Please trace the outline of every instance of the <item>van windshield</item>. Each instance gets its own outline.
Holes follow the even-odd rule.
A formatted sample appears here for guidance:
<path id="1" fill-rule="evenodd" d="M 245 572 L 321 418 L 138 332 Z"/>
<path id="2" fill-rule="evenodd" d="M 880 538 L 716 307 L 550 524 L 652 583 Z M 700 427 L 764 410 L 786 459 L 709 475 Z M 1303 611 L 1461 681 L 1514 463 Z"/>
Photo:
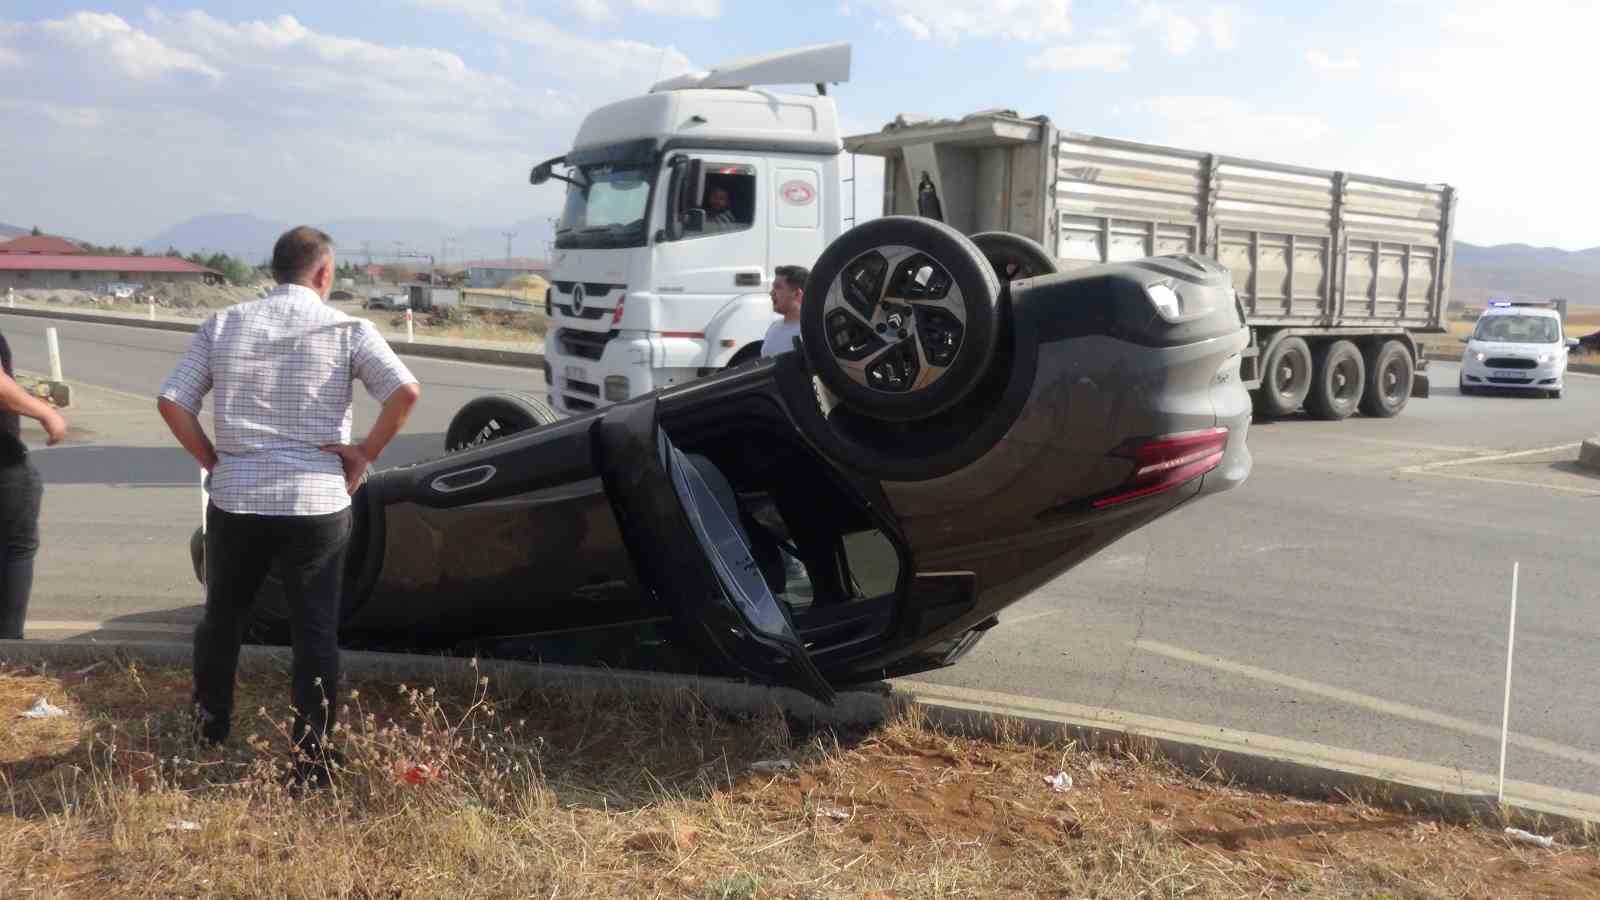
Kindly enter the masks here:
<path id="1" fill-rule="evenodd" d="M 1557 320 L 1551 317 L 1539 316 L 1504 315 L 1481 318 L 1473 335 L 1475 340 L 1515 343 L 1552 343 L 1560 340 Z"/>
<path id="2" fill-rule="evenodd" d="M 564 249 L 637 247 L 646 245 L 646 225 L 653 173 L 643 166 L 632 165 L 599 164 L 575 168 L 570 176 L 575 183 L 569 185 L 562 215 L 556 231 L 556 247 Z"/>

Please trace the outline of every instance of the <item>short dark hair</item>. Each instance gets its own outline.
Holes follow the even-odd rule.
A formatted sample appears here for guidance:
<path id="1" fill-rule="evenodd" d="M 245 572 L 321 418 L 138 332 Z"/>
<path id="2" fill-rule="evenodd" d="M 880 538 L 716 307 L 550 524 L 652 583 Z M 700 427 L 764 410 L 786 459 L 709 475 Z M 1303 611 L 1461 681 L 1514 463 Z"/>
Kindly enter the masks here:
<path id="1" fill-rule="evenodd" d="M 271 266 L 273 277 L 280 284 L 293 283 L 309 275 L 312 269 L 320 263 L 324 256 L 332 250 L 333 240 L 327 233 L 310 226 L 298 226 L 287 231 L 278 239 L 274 247 Z"/>
<path id="2" fill-rule="evenodd" d="M 793 265 L 781 265 L 774 268 L 775 276 L 784 278 L 792 286 L 800 288 L 803 294 L 810 276 L 810 270 L 804 267 Z"/>

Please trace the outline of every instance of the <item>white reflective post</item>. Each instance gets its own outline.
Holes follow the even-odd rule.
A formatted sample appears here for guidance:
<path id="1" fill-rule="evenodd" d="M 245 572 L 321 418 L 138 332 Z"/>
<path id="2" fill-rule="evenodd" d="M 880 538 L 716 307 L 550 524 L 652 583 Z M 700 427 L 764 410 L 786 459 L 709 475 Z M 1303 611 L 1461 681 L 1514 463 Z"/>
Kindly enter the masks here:
<path id="1" fill-rule="evenodd" d="M 148 296 L 149 319 L 154 321 L 156 317 L 155 302 L 153 295 Z"/>
<path id="2" fill-rule="evenodd" d="M 1503 803 L 1505 764 L 1509 717 L 1509 709 L 1511 694 L 1511 682 L 1518 586 L 1519 563 L 1514 563 L 1510 611 L 1502 725 L 1502 733 L 1500 745 L 1498 800 Z"/>
<path id="3" fill-rule="evenodd" d="M 50 368 L 51 380 L 58 383 L 63 381 L 58 335 L 56 327 L 48 327 L 46 331 L 47 344 Z"/>
<path id="4" fill-rule="evenodd" d="M 201 523 L 201 530 L 204 534 L 206 530 L 206 515 L 209 505 L 209 493 L 207 487 L 207 472 L 202 466 L 200 473 Z"/>
<path id="5" fill-rule="evenodd" d="M 406 338 L 408 343 L 414 342 L 414 328 L 412 311 L 408 308 L 405 313 L 406 332 L 407 336 Z"/>

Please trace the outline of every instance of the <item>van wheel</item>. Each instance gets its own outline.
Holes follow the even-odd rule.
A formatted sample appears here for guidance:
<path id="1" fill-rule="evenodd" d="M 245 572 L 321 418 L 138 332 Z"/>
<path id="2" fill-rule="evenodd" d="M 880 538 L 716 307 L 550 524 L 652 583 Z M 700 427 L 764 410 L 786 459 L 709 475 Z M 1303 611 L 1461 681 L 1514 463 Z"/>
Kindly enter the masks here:
<path id="1" fill-rule="evenodd" d="M 843 404 L 870 418 L 904 423 L 933 416 L 955 405 L 981 381 L 995 353 L 1001 285 L 979 248 L 956 230 L 930 219 L 896 216 L 873 220 L 851 229 L 823 250 L 807 284 L 815 288 L 801 312 L 802 345 L 808 365 Z"/>
<path id="2" fill-rule="evenodd" d="M 1390 340 L 1379 346 L 1376 352 L 1365 360 L 1366 378 L 1360 408 L 1363 414 L 1374 417 L 1392 417 L 1402 411 L 1409 400 L 1414 376 L 1414 366 L 1410 350 L 1402 341 Z"/>
<path id="3" fill-rule="evenodd" d="M 1267 417 L 1278 417 L 1290 415 L 1304 403 L 1310 389 L 1313 370 L 1312 354 L 1306 341 L 1298 337 L 1286 337 L 1271 347 L 1262 368 L 1262 382 L 1255 395 L 1257 411 Z"/>
<path id="4" fill-rule="evenodd" d="M 447 429 L 445 444 L 446 452 L 454 452 L 475 447 L 514 434 L 558 421 L 560 417 L 545 401 L 528 394 L 509 392 L 503 392 L 476 398 L 465 405 L 452 419 Z"/>
<path id="5" fill-rule="evenodd" d="M 1349 417 L 1357 410 L 1363 397 L 1366 378 L 1364 361 L 1358 348 L 1351 341 L 1339 340 L 1322 346 L 1314 356 L 1313 381 L 1305 403 L 1307 412 L 1316 418 L 1327 420 L 1339 420 Z"/>

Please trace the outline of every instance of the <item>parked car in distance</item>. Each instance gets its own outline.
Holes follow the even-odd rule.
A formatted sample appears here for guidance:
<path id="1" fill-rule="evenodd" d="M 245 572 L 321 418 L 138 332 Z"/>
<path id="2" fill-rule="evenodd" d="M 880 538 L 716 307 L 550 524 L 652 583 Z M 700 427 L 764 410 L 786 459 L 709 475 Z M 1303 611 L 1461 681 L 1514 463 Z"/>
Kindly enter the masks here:
<path id="1" fill-rule="evenodd" d="M 410 299 L 405 293 L 390 293 L 386 294 L 375 295 L 369 298 L 366 304 L 366 308 L 371 309 L 400 310 L 410 308 Z"/>
<path id="2" fill-rule="evenodd" d="M 329 295 L 329 299 L 335 301 L 348 301 L 353 300 L 355 295 L 350 290 L 333 290 Z"/>
<path id="3" fill-rule="evenodd" d="M 1549 398 L 1558 399 L 1562 396 L 1569 352 L 1580 343 L 1577 338 L 1564 338 L 1561 315 L 1554 309 L 1497 300 L 1481 315 L 1463 352 L 1459 384 L 1460 394 L 1471 395 L 1494 389 L 1542 393 Z"/>

